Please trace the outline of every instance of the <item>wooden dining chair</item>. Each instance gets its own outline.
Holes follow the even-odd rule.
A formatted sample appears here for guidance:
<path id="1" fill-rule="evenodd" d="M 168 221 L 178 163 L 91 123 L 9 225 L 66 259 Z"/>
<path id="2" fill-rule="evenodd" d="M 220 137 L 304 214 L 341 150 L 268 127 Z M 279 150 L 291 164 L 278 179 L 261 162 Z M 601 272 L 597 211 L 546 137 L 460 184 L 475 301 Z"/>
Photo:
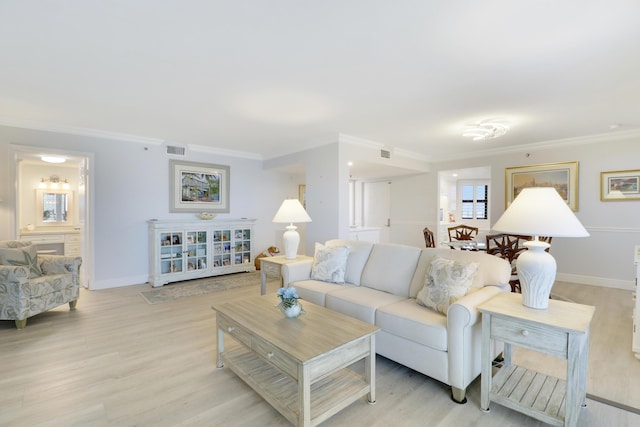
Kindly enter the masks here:
<path id="1" fill-rule="evenodd" d="M 436 248 L 435 244 L 434 233 L 427 227 L 426 226 L 423 230 L 424 240 L 425 238 L 425 243 L 427 248 Z"/>
<path id="2" fill-rule="evenodd" d="M 511 275 L 509 283 L 511 287 L 511 291 L 520 293 L 521 289 L 516 267 L 516 261 L 519 255 L 527 249 L 524 245 L 525 242 L 533 239 L 532 236 L 517 235 L 501 233 L 486 236 L 486 253 L 498 256 L 508 261 L 511 266 Z M 539 237 L 539 241 L 544 241 L 550 244 L 552 239 L 551 237 Z M 550 248 L 545 249 L 548 252 Z"/>

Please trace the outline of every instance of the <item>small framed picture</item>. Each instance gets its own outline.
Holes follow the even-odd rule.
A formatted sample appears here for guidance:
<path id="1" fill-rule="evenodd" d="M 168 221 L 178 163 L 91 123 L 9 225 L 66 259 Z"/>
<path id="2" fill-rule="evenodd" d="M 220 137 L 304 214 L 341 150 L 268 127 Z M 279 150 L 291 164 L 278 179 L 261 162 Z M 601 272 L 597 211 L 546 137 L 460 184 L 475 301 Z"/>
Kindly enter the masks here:
<path id="1" fill-rule="evenodd" d="M 601 192 L 600 197 L 601 201 L 640 200 L 640 170 L 623 170 L 619 171 L 600 172 L 600 184 Z"/>

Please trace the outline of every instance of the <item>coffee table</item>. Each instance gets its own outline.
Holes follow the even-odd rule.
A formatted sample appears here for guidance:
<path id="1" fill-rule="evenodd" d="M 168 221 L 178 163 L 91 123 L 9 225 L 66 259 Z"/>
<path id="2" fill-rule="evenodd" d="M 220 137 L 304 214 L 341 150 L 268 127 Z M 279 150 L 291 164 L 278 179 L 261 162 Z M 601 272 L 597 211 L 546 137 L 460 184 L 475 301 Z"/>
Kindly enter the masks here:
<path id="1" fill-rule="evenodd" d="M 216 312 L 218 357 L 217 364 L 219 368 L 228 367 L 294 425 L 305 426 L 317 425 L 366 395 L 370 403 L 375 403 L 375 334 L 380 328 L 303 300 L 305 314 L 297 318 L 286 318 L 276 306 L 278 300 L 275 294 L 255 296 L 218 304 L 212 307 Z M 225 351 L 225 333 L 241 344 L 230 351 Z M 363 359 L 365 363 L 364 376 L 350 368 L 352 364 Z"/>

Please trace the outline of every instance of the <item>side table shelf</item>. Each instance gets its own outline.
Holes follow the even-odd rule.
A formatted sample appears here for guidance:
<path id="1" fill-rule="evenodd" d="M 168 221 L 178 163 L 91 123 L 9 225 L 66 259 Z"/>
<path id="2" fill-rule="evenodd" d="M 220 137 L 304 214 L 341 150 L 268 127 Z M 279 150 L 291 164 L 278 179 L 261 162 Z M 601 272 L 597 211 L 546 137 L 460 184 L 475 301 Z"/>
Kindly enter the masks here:
<path id="1" fill-rule="evenodd" d="M 482 315 L 481 409 L 488 412 L 490 402 L 495 402 L 552 425 L 576 427 L 581 409 L 586 403 L 586 384 L 590 325 L 596 307 L 554 300 L 549 300 L 549 308 L 544 310 L 529 308 L 522 305 L 522 294 L 501 293 L 478 307 Z M 567 360 L 566 381 L 519 366 L 512 364 L 512 344 Z M 504 366 L 492 377 L 491 340 L 504 341 Z"/>

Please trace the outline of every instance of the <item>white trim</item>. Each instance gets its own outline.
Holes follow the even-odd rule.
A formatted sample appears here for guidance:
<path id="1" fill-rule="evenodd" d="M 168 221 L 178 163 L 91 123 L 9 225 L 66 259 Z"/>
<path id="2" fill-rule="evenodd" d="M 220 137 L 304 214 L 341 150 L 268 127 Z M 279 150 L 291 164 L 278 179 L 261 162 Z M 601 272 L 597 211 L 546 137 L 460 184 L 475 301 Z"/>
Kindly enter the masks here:
<path id="1" fill-rule="evenodd" d="M 635 280 L 623 280 L 617 279 L 596 277 L 562 273 L 556 273 L 556 280 L 559 281 L 595 286 L 633 291 L 635 290 Z"/>

